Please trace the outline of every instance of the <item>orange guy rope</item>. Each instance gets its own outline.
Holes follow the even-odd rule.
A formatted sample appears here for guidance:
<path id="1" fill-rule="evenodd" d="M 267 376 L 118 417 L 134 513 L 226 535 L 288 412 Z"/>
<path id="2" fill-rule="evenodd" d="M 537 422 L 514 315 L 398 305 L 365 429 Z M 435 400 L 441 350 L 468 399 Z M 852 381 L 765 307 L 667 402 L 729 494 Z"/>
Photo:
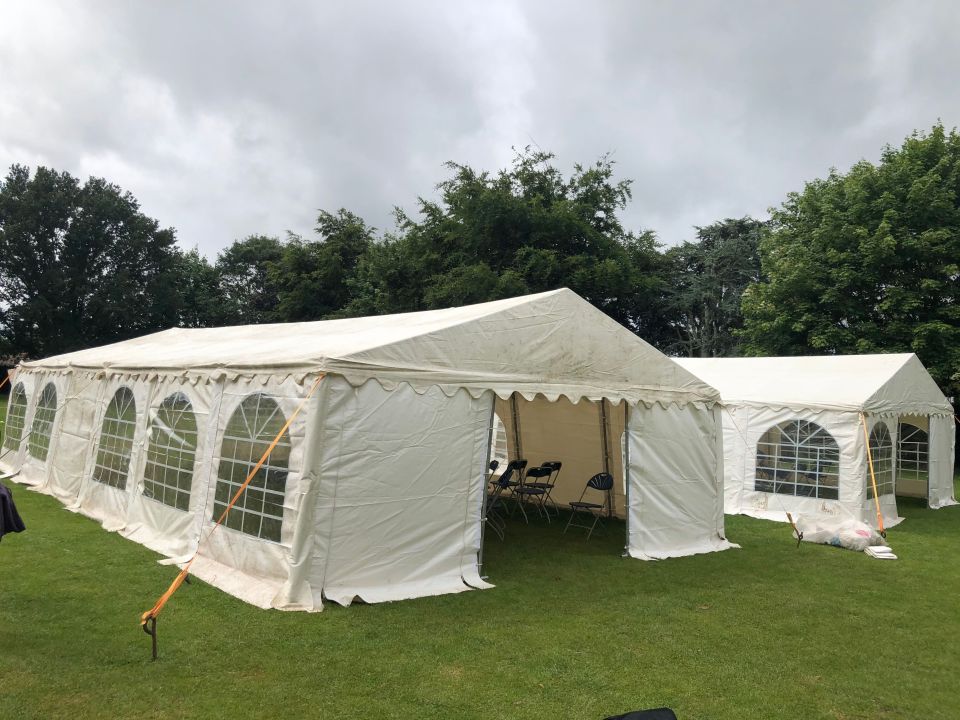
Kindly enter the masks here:
<path id="1" fill-rule="evenodd" d="M 320 374 L 306 395 L 277 434 L 248 475 L 218 519 L 204 540 L 208 539 L 226 518 L 233 507 L 289 428 L 294 420 L 306 404 L 319 385 L 325 375 Z M 185 565 L 166 591 L 162 594 L 153 607 L 141 615 L 141 626 L 145 626 L 149 620 L 155 620 L 167 602 L 183 583 L 189 573 L 190 568 L 199 554 L 201 540 L 194 554 Z"/>
<path id="2" fill-rule="evenodd" d="M 872 486 L 874 494 L 875 505 L 879 530 L 882 537 L 886 537 L 880 505 L 879 495 L 875 478 L 874 468 L 867 429 L 865 415 L 861 412 L 860 414 L 866 446 L 868 462 Z"/>

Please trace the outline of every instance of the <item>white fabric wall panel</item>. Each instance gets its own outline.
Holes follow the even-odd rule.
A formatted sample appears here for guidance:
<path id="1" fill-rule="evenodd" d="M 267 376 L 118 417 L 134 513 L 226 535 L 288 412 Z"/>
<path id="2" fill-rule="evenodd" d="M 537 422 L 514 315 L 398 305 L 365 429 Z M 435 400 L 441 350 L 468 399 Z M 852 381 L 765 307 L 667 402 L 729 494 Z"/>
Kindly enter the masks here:
<path id="1" fill-rule="evenodd" d="M 291 424 L 288 435 L 290 449 L 283 495 L 282 519 L 279 540 L 265 539 L 225 525 L 213 530 L 214 523 L 219 515 L 215 507 L 222 465 L 230 459 L 224 451 L 224 436 L 231 419 L 245 400 L 252 395 L 261 394 L 279 406 L 279 415 L 273 415 L 277 431 L 301 403 L 314 378 L 308 376 L 301 385 L 290 378 L 279 381 L 274 378 L 240 379 L 225 384 L 219 404 L 216 439 L 211 448 L 209 480 L 205 483 L 201 524 L 203 543 L 191 571 L 202 579 L 246 601 L 261 607 L 286 607 L 282 590 L 288 581 L 290 565 L 290 550 L 294 543 L 298 525 L 297 518 L 306 487 L 302 473 L 307 423 L 311 421 L 308 405 Z M 248 416 L 242 425 L 268 441 L 275 435 L 272 424 L 269 433 L 257 425 L 270 418 L 265 415 L 259 422 L 255 416 Z M 243 501 L 237 503 L 234 517 L 242 517 Z"/>
<path id="2" fill-rule="evenodd" d="M 13 409 L 13 394 L 16 390 L 18 385 L 22 386 L 27 404 L 24 410 L 23 425 L 20 442 L 14 447 L 9 447 L 9 439 L 5 437 L 4 446 L 0 447 L 0 469 L 5 473 L 19 472 L 23 465 L 26 452 L 26 440 L 32 418 L 32 407 L 39 373 L 31 373 L 17 372 L 10 382 L 11 393 L 8 399 L 6 422 L 6 434 L 10 434 L 11 420 Z M 36 484 L 25 477 L 24 484 Z"/>
<path id="3" fill-rule="evenodd" d="M 317 504 L 311 588 L 337 603 L 348 604 L 356 597 L 373 602 L 455 592 L 480 584 L 476 569 L 480 540 L 480 517 L 493 395 L 489 392 L 476 400 L 463 390 L 449 398 L 436 387 L 420 395 L 405 383 L 388 392 L 374 380 L 356 388 L 339 378 L 329 378 L 316 475 L 320 488 Z"/>
<path id="4" fill-rule="evenodd" d="M 49 429 L 49 445 L 46 459 L 35 457 L 31 452 L 31 442 L 37 430 L 38 401 L 45 388 L 50 384 L 54 387 L 57 406 L 63 405 L 68 382 L 66 377 L 45 373 L 35 374 L 32 380 L 33 391 L 28 395 L 30 399 L 21 449 L 21 463 L 19 481 L 42 489 L 48 481 L 50 462 L 55 455 L 55 440 L 63 412 L 58 410 L 54 415 L 53 424 Z"/>
<path id="5" fill-rule="evenodd" d="M 751 420 L 749 409 L 745 407 L 728 406 L 721 409 L 723 438 L 724 476 L 724 511 L 728 513 L 738 513 L 744 504 L 744 493 L 747 488 L 743 480 L 749 468 L 755 465 L 755 457 L 751 458 L 746 439 Z"/>
<path id="6" fill-rule="evenodd" d="M 691 407 L 641 407 L 631 408 L 628 424 L 627 452 L 629 465 L 629 498 L 628 555 L 640 559 L 660 559 L 722 550 L 735 547 L 723 537 L 722 490 L 722 440 L 719 411 Z"/>
<path id="7" fill-rule="evenodd" d="M 130 472 L 133 485 L 123 535 L 169 557 L 178 557 L 192 554 L 196 549 L 200 531 L 210 513 L 207 506 L 208 490 L 215 480 L 212 470 L 213 445 L 217 434 L 221 388 L 219 384 L 191 384 L 179 379 L 162 379 L 150 387 L 149 405 L 146 409 L 145 445 L 138 457 L 138 465 Z M 162 440 L 164 436 L 155 432 L 155 426 L 162 422 L 159 416 L 162 403 L 177 393 L 190 402 L 189 411 L 197 424 L 196 440 L 191 442 L 194 457 L 188 507 L 183 509 L 166 504 L 146 491 L 144 474 L 149 454 L 157 451 L 152 442 L 154 433 Z"/>
<path id="8" fill-rule="evenodd" d="M 860 472 L 859 482 L 853 473 L 849 476 L 850 484 L 847 497 L 851 497 L 855 490 L 859 491 L 861 502 L 858 519 L 875 527 L 879 526 L 877 515 L 877 503 L 868 492 L 868 487 L 872 484 L 867 453 L 867 445 L 863 432 L 863 426 L 858 416 L 854 423 L 858 435 L 857 458 L 859 462 L 854 465 L 854 472 Z M 894 461 L 894 488 L 896 480 L 897 416 L 866 416 L 868 434 L 873 432 L 878 423 L 883 423 L 888 430 L 892 444 Z M 895 494 L 881 494 L 880 499 L 880 511 L 885 529 L 893 527 L 904 520 L 898 513 Z M 878 468 L 881 459 L 873 457 L 875 473 Z"/>
<path id="9" fill-rule="evenodd" d="M 68 505 L 73 505 L 77 502 L 84 478 L 91 446 L 96 442 L 98 431 L 96 423 L 100 413 L 102 396 L 105 389 L 103 381 L 95 379 L 94 374 L 72 374 L 67 377 L 67 390 L 58 412 L 60 425 L 56 429 L 48 461 L 50 468 L 47 485 L 41 489 Z"/>
<path id="10" fill-rule="evenodd" d="M 932 416 L 930 420 L 929 449 L 929 494 L 928 503 L 930 508 L 935 509 L 957 504 L 954 494 L 954 466 L 955 436 L 954 419 L 949 416 Z"/>
<path id="11" fill-rule="evenodd" d="M 869 475 L 865 443 L 859 413 L 846 411 L 780 408 L 740 405 L 724 409 L 724 470 L 726 490 L 725 512 L 745 514 L 763 519 L 786 521 L 786 514 L 849 518 L 877 525 L 875 503 L 867 494 Z M 820 426 L 836 441 L 840 454 L 838 496 L 837 500 L 756 491 L 757 447 L 762 436 L 772 427 L 795 420 L 810 422 Z M 891 527 L 903 520 L 898 516 L 895 495 L 885 495 L 880 498 L 885 527 Z M 894 445 L 896 441 L 896 417 L 884 418 L 868 418 L 868 433 L 880 419 L 888 425 Z"/>
<path id="12" fill-rule="evenodd" d="M 725 466 L 726 482 L 741 487 L 739 506 L 726 506 L 727 513 L 741 513 L 764 519 L 786 521 L 786 513 L 801 514 L 823 514 L 833 516 L 849 515 L 859 517 L 859 508 L 863 496 L 862 475 L 857 478 L 859 463 L 858 452 L 862 454 L 862 437 L 857 436 L 858 428 L 850 424 L 857 421 L 857 413 L 744 406 L 735 408 L 738 417 L 744 418 L 738 440 L 740 448 L 736 450 L 730 446 L 725 447 L 726 459 Z M 762 436 L 772 427 L 796 420 L 810 422 L 820 426 L 836 441 L 840 453 L 838 499 L 834 500 L 762 492 L 755 489 L 757 466 L 757 446 Z M 740 465 L 731 461 L 732 454 L 742 452 Z"/>
<path id="13" fill-rule="evenodd" d="M 119 531 L 125 527 L 129 502 L 135 491 L 136 483 L 135 475 L 144 442 L 145 411 L 150 392 L 148 383 L 127 378 L 110 378 L 103 385 L 103 391 L 97 414 L 94 419 L 92 441 L 89 445 L 83 478 L 76 504 L 70 508 L 100 522 L 106 530 Z M 133 424 L 133 433 L 123 487 L 115 487 L 93 479 L 100 446 L 104 441 L 104 422 L 112 401 L 121 392 L 129 391 L 132 395 L 133 404 L 130 408 Z"/>

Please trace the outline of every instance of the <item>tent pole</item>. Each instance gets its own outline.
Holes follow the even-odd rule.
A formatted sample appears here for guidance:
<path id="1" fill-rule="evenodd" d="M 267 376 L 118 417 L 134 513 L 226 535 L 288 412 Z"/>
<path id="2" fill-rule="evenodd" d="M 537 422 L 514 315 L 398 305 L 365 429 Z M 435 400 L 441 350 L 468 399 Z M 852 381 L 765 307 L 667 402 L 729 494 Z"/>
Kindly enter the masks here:
<path id="1" fill-rule="evenodd" d="M 480 546 L 478 554 L 478 566 L 477 571 L 479 576 L 484 579 L 482 573 L 484 546 L 486 533 L 487 515 L 487 502 L 488 480 L 494 474 L 489 469 L 491 458 L 494 432 L 493 421 L 495 413 L 496 401 L 496 395 L 494 395 L 491 404 L 490 414 L 488 419 L 487 448 L 484 465 L 482 471 L 482 476 L 484 479 L 484 483 L 481 489 L 481 520 L 480 527 L 481 531 Z"/>
<path id="2" fill-rule="evenodd" d="M 520 424 L 517 397 L 517 392 L 511 393 L 510 401 L 514 440 L 514 460 L 524 458 L 522 448 Z"/>
<path id="3" fill-rule="evenodd" d="M 611 469 L 609 443 L 609 432 L 607 411 L 605 398 L 601 398 L 599 406 L 601 433 L 601 439 L 603 470 L 606 473 L 611 473 Z M 606 491 L 608 497 L 607 512 L 608 519 L 613 516 L 613 503 L 614 497 L 612 488 Z"/>
<path id="4" fill-rule="evenodd" d="M 624 431 L 622 452 L 623 460 L 623 475 L 624 479 L 626 540 L 623 557 L 629 556 L 630 536 L 630 477 L 629 470 L 630 466 L 629 443 L 629 405 L 624 399 Z"/>

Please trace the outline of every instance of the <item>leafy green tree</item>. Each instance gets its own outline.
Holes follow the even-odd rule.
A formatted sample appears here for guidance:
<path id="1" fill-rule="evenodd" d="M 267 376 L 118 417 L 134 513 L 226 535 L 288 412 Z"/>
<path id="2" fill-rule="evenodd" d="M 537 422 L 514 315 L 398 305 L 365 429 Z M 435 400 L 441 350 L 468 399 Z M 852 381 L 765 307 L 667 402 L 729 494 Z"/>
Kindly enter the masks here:
<path id="1" fill-rule="evenodd" d="M 915 351 L 947 394 L 960 392 L 960 136 L 938 124 L 928 133 L 915 132 L 898 148 L 886 147 L 878 166 L 862 160 L 844 175 L 833 170 L 826 178 L 808 183 L 802 192 L 794 193 L 772 214 L 772 231 L 761 242 L 762 267 L 767 279 L 745 291 L 743 302 L 746 348 L 751 354 L 866 353 L 893 351 Z"/>
<path id="2" fill-rule="evenodd" d="M 321 319 L 335 314 L 351 302 L 352 284 L 358 263 L 374 243 L 375 231 L 355 214 L 342 209 L 336 214 L 321 212 L 317 221 L 316 233 L 320 236 L 320 241 L 308 241 L 293 235 L 285 246 L 278 261 L 270 265 L 268 279 L 277 289 L 278 297 L 277 318 L 283 321 L 297 321 Z"/>
<path id="3" fill-rule="evenodd" d="M 180 308 L 177 324 L 181 327 L 208 327 L 228 324 L 236 319 L 229 311 L 219 274 L 214 266 L 195 248 L 189 252 L 177 254 L 176 263 L 176 277 L 177 289 L 180 299 Z"/>
<path id="4" fill-rule="evenodd" d="M 739 354 L 740 339 L 736 333 L 742 326 L 741 300 L 744 289 L 760 280 L 759 241 L 763 223 L 748 217 L 737 219 L 727 219 L 697 229 L 697 240 L 668 249 L 665 254 L 671 268 L 672 280 L 667 291 L 667 308 L 676 338 L 667 344 L 667 349 L 678 354 L 694 357 L 727 357 Z"/>
<path id="5" fill-rule="evenodd" d="M 224 301 L 223 320 L 228 323 L 256 324 L 272 322 L 278 320 L 279 291 L 274 279 L 273 266 L 281 261 L 284 247 L 278 238 L 259 235 L 252 235 L 235 242 L 219 254 L 215 266 L 219 278 L 220 288 Z"/>
<path id="6" fill-rule="evenodd" d="M 0 185 L 0 306 L 3 310 L 0 340 L 7 351 L 37 357 L 127 338 L 176 324 L 180 301 L 177 289 L 175 236 L 173 229 L 161 229 L 156 221 L 142 214 L 135 197 L 102 179 L 92 177 L 83 184 L 67 173 L 39 167 L 33 175 L 27 167 L 14 165 Z"/>
<path id="7" fill-rule="evenodd" d="M 647 336 L 663 331 L 657 299 L 663 292 L 665 266 L 652 233 L 633 234 L 624 228 L 618 215 L 630 200 L 630 181 L 614 179 L 613 161 L 605 156 L 589 167 L 578 165 L 567 178 L 553 164 L 553 155 L 528 149 L 518 152 L 511 167 L 491 175 L 454 162 L 446 164 L 452 175 L 439 185 L 439 201 L 420 199 L 417 218 L 397 211 L 397 230 L 375 245 L 360 259 L 351 286 L 354 295 L 346 311 L 349 315 L 420 310 L 491 300 L 568 286 L 628 327 Z"/>

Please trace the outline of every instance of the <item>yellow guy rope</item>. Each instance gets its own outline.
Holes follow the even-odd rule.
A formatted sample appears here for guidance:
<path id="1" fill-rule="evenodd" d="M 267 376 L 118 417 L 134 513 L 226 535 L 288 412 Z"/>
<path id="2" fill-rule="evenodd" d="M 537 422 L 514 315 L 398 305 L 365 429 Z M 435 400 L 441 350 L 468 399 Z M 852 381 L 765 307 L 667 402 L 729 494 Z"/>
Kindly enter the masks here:
<path id="1" fill-rule="evenodd" d="M 886 537 L 880 505 L 879 495 L 876 482 L 871 451 L 865 416 L 862 411 L 860 415 L 866 446 L 868 462 L 875 503 L 879 531 L 882 537 Z"/>
<path id="2" fill-rule="evenodd" d="M 267 448 L 228 504 L 205 539 L 209 539 L 213 533 L 224 521 L 233 507 L 289 428 L 294 420 L 309 400 L 325 375 L 321 374 L 317 378 L 302 401 L 293 412 Z M 141 626 L 145 626 L 147 622 L 157 617 L 167 602 L 182 584 L 186 578 L 193 563 L 199 554 L 200 546 L 204 540 L 201 540 L 194 554 L 186 564 L 168 588 L 159 598 L 153 607 L 141 615 Z"/>

